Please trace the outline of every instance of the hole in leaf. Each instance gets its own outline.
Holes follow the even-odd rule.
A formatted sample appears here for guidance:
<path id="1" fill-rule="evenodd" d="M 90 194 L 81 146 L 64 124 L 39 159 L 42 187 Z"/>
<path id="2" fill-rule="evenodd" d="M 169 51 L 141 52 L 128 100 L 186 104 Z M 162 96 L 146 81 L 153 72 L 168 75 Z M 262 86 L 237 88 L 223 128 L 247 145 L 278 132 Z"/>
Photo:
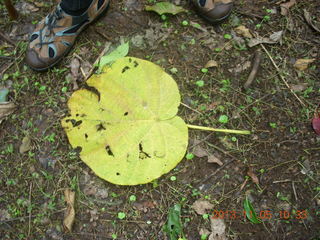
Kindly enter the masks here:
<path id="1" fill-rule="evenodd" d="M 106 130 L 106 129 L 102 123 L 101 123 L 97 125 L 96 124 L 97 130 L 98 131 Z"/>
<path id="2" fill-rule="evenodd" d="M 81 146 L 77 146 L 76 149 L 75 147 L 73 151 L 77 153 L 79 156 L 80 152 L 81 154 L 82 148 Z"/>
<path id="3" fill-rule="evenodd" d="M 80 116 L 78 115 L 80 114 L 76 114 L 76 117 Z"/>
<path id="4" fill-rule="evenodd" d="M 108 144 L 105 148 L 107 152 L 107 153 L 109 156 L 113 156 L 114 158 L 114 155 L 109 145 Z"/>
<path id="5" fill-rule="evenodd" d="M 139 146 L 139 157 L 140 159 L 151 158 L 151 156 L 147 153 L 143 151 L 142 141 L 141 143 L 140 141 Z"/>
<path id="6" fill-rule="evenodd" d="M 118 172 L 115 174 L 118 176 L 121 174 Z"/>
<path id="7" fill-rule="evenodd" d="M 129 66 L 125 66 L 122 70 L 122 74 L 123 73 L 130 69 L 130 67 Z"/>
<path id="8" fill-rule="evenodd" d="M 139 65 L 137 61 L 134 61 L 134 66 L 135 68 Z"/>
<path id="9" fill-rule="evenodd" d="M 127 116 L 128 114 L 128 112 L 126 112 L 125 111 L 124 116 Z"/>
<path id="10" fill-rule="evenodd" d="M 86 132 L 85 134 L 85 138 L 87 139 L 88 138 L 88 134 Z"/>
<path id="11" fill-rule="evenodd" d="M 71 121 L 73 127 L 76 127 L 81 125 L 82 124 L 82 120 L 77 121 L 74 119 L 70 119 L 66 120 L 66 122 L 70 122 Z"/>

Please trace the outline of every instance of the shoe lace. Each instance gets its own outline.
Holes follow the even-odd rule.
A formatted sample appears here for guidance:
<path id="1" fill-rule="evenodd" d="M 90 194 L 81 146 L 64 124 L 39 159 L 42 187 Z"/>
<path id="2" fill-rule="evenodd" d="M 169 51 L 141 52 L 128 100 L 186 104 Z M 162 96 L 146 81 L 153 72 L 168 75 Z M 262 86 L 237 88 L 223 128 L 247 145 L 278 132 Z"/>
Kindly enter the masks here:
<path id="1" fill-rule="evenodd" d="M 47 38 L 51 39 L 50 37 L 55 34 L 53 30 L 53 29 L 59 27 L 63 27 L 58 25 L 57 26 L 57 21 L 63 18 L 63 12 L 61 8 L 57 8 L 56 10 L 48 15 L 48 20 L 46 26 L 47 30 L 43 36 L 43 33 L 45 28 L 41 29 L 40 28 L 39 34 L 40 36 L 39 40 L 40 40 L 39 44 L 40 48 L 44 45 L 50 44 L 54 42 L 52 41 L 43 41 L 43 39 Z"/>

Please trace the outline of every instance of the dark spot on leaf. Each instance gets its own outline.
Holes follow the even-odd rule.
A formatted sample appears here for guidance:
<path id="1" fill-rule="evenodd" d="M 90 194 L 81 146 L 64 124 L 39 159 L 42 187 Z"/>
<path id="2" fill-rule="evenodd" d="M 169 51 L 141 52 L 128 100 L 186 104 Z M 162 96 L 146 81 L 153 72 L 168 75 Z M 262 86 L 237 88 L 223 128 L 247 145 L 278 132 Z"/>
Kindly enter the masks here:
<path id="1" fill-rule="evenodd" d="M 97 125 L 96 124 L 97 130 L 98 131 L 106 130 L 106 129 L 102 123 L 101 123 Z"/>
<path id="2" fill-rule="evenodd" d="M 113 156 L 114 158 L 114 155 L 109 145 L 108 144 L 105 148 L 107 152 L 107 153 L 109 156 Z"/>
<path id="3" fill-rule="evenodd" d="M 91 86 L 85 85 L 85 88 L 89 91 L 94 94 L 98 97 L 98 101 L 100 101 L 100 96 L 101 96 L 99 91 L 95 88 Z"/>
<path id="4" fill-rule="evenodd" d="M 129 152 L 127 155 L 127 158 L 131 157 L 130 156 Z"/>
<path id="5" fill-rule="evenodd" d="M 88 138 L 88 134 L 86 132 L 85 134 L 85 138 L 87 139 Z"/>
<path id="6" fill-rule="evenodd" d="M 122 74 L 123 73 L 130 69 L 130 67 L 129 66 L 125 66 L 122 70 Z"/>
<path id="7" fill-rule="evenodd" d="M 147 153 L 143 151 L 142 141 L 141 143 L 140 141 L 139 146 L 139 157 L 140 159 L 151 158 L 151 156 Z"/>
<path id="8" fill-rule="evenodd" d="M 66 123 L 71 122 L 73 127 L 76 127 L 81 125 L 82 124 L 82 120 L 77 121 L 74 119 L 69 119 L 65 121 L 68 122 Z"/>
<path id="9" fill-rule="evenodd" d="M 78 115 L 80 114 L 76 114 L 76 117 L 80 116 Z"/>
<path id="10" fill-rule="evenodd" d="M 118 172 L 115 174 L 118 176 L 121 174 Z"/>
<path id="11" fill-rule="evenodd" d="M 81 114 L 80 117 L 86 117 L 88 115 L 84 114 Z"/>
<path id="12" fill-rule="evenodd" d="M 133 62 L 132 61 L 131 57 L 130 59 L 129 57 L 129 63 Z"/>
<path id="13" fill-rule="evenodd" d="M 124 116 L 127 116 L 128 114 L 128 112 L 126 112 L 125 111 Z"/>
<path id="14" fill-rule="evenodd" d="M 134 66 L 135 68 L 139 65 L 137 61 L 134 61 Z"/>
<path id="15" fill-rule="evenodd" d="M 106 110 L 103 108 L 98 109 L 103 112 L 104 111 Z"/>

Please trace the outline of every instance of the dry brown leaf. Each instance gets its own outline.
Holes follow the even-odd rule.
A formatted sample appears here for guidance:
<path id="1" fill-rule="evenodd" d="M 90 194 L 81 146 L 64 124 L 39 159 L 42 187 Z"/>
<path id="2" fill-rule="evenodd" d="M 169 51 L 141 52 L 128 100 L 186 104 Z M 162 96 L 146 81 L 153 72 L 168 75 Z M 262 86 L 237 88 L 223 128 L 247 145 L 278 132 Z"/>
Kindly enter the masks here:
<path id="1" fill-rule="evenodd" d="M 209 237 L 209 240 L 228 240 L 228 238 L 226 236 L 226 232 L 225 234 L 226 227 L 225 223 L 223 219 L 218 219 L 210 218 L 211 224 L 211 232 L 212 232 Z"/>
<path id="2" fill-rule="evenodd" d="M 205 68 L 218 67 L 218 63 L 214 60 L 210 60 L 206 63 Z"/>
<path id="3" fill-rule="evenodd" d="M 291 0 L 285 3 L 280 4 L 281 11 L 281 15 L 286 16 L 288 15 L 289 10 L 292 6 L 296 4 L 296 0 Z"/>
<path id="4" fill-rule="evenodd" d="M 302 71 L 307 69 L 309 64 L 314 62 L 317 59 L 299 59 L 295 62 L 294 66 L 296 69 Z"/>
<path id="5" fill-rule="evenodd" d="M 22 143 L 19 148 L 19 152 L 22 154 L 29 151 L 31 148 L 31 140 L 29 136 L 25 136 L 22 141 Z"/>
<path id="6" fill-rule="evenodd" d="M 306 90 L 308 88 L 308 84 L 307 83 L 303 83 L 301 84 L 290 84 L 290 87 L 292 90 L 297 92 Z"/>
<path id="7" fill-rule="evenodd" d="M 243 25 L 240 25 L 242 26 L 237 26 L 239 27 L 235 28 L 235 32 L 240 35 L 246 38 L 251 38 L 253 37 L 251 33 L 250 34 L 250 30 Z"/>
<path id="8" fill-rule="evenodd" d="M 199 200 L 198 200 L 194 202 L 191 207 L 194 209 L 197 214 L 202 215 L 206 213 L 207 211 L 205 210 L 209 210 L 213 208 L 214 206 L 214 205 L 207 201 Z"/>
<path id="9" fill-rule="evenodd" d="M 67 204 L 67 210 L 66 210 L 64 219 L 63 224 L 66 230 L 70 232 L 72 231 L 72 226 L 74 222 L 75 216 L 74 202 L 75 200 L 75 192 L 69 189 L 65 189 L 64 194 L 65 200 Z"/>
<path id="10" fill-rule="evenodd" d="M 284 31 L 277 31 L 279 32 L 275 32 L 268 37 L 268 38 L 259 36 L 255 38 L 250 39 L 249 43 L 248 41 L 248 46 L 251 47 L 258 45 L 262 43 L 270 44 L 274 44 L 280 42 L 282 38 L 283 32 Z"/>
<path id="11" fill-rule="evenodd" d="M 206 150 L 204 149 L 199 145 L 198 145 L 196 146 L 195 147 L 193 153 L 194 155 L 200 158 L 203 157 L 208 156 L 208 154 Z"/>
<path id="12" fill-rule="evenodd" d="M 216 163 L 221 166 L 223 165 L 222 161 L 215 155 L 209 155 L 208 158 L 208 162 L 211 163 Z"/>
<path id="13" fill-rule="evenodd" d="M 4 118 L 14 112 L 14 111 L 16 107 L 14 103 L 8 102 L 2 102 L 4 103 L 0 103 L 0 124 Z"/>
<path id="14" fill-rule="evenodd" d="M 251 177 L 252 181 L 256 184 L 259 184 L 259 179 L 258 178 L 253 171 L 253 168 L 251 167 L 250 166 L 247 172 L 247 175 Z"/>

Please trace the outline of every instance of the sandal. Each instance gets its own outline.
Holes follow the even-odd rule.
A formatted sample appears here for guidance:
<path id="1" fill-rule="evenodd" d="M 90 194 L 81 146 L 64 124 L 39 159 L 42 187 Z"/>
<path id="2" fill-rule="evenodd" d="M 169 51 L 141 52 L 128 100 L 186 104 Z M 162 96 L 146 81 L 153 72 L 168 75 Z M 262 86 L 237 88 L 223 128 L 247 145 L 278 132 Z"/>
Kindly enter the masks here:
<path id="1" fill-rule="evenodd" d="M 232 11 L 233 7 L 233 0 L 192 0 L 197 9 L 197 11 L 201 17 L 212 23 L 216 23 L 222 21 L 228 17 L 229 17 Z"/>
<path id="2" fill-rule="evenodd" d="M 33 69 L 37 71 L 43 71 L 56 65 L 70 50 L 80 32 L 94 20 L 101 15 L 107 10 L 109 4 L 109 0 L 93 0 L 93 1 L 86 12 L 79 16 L 72 16 L 63 11 L 59 4 L 53 12 L 51 13 L 38 24 L 34 32 L 31 34 L 25 60 L 28 65 Z"/>

